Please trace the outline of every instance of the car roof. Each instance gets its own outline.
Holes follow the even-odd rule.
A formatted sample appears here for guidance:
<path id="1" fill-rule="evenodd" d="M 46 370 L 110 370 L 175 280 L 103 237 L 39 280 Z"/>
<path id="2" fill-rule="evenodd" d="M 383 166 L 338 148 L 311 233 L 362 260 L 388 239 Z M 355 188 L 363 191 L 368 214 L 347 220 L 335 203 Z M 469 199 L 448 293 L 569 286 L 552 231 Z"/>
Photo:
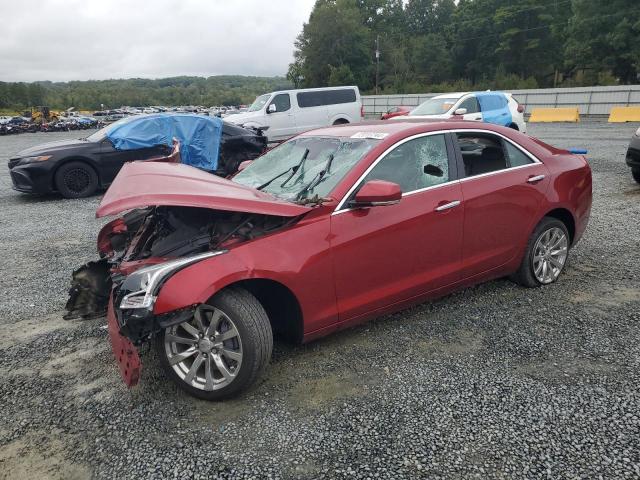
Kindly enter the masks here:
<path id="1" fill-rule="evenodd" d="M 344 137 L 351 137 L 355 135 L 366 138 L 366 133 L 375 134 L 382 134 L 384 138 L 391 136 L 409 134 L 411 135 L 419 133 L 460 128 L 471 128 L 491 130 L 495 130 L 496 126 L 489 124 L 453 119 L 428 119 L 420 118 L 412 119 L 403 117 L 402 120 L 387 121 L 385 120 L 374 120 L 357 123 L 337 125 L 324 127 L 308 131 L 299 135 L 304 136 L 321 136 Z"/>
<path id="2" fill-rule="evenodd" d="M 488 90 L 486 91 L 481 91 L 459 92 L 454 92 L 442 94 L 432 97 L 430 99 L 449 98 L 453 98 L 458 99 L 465 95 L 470 94 L 492 93 L 504 95 L 511 98 L 512 94 L 507 92 L 499 91 L 494 91 Z"/>

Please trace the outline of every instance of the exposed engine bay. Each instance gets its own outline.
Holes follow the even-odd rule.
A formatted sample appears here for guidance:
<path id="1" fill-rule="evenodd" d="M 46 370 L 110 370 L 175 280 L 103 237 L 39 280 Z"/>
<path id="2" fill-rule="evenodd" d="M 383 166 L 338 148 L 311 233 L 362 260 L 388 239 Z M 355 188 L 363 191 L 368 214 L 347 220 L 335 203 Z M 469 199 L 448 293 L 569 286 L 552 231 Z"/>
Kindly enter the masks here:
<path id="1" fill-rule="evenodd" d="M 191 207 L 161 206 L 131 211 L 104 226 L 97 237 L 100 260 L 89 262 L 73 272 L 69 299 L 66 305 L 65 319 L 89 319 L 106 314 L 111 293 L 118 304 L 126 294 L 135 293 L 121 288 L 130 274 L 143 267 L 201 254 L 225 251 L 237 244 L 251 240 L 278 230 L 297 221 L 298 217 L 284 217 L 260 214 L 232 212 Z M 121 332 L 137 344 L 141 343 L 157 330 L 175 322 L 183 321 L 179 313 L 167 315 L 156 324 L 126 328 L 126 322 L 121 322 Z"/>

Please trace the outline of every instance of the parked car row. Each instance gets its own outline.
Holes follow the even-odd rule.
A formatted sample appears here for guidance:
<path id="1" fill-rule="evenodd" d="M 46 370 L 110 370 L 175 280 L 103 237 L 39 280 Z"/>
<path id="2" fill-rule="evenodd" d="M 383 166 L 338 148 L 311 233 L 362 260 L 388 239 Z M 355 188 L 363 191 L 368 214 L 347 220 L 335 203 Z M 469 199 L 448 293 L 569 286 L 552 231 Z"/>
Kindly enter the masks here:
<path id="1" fill-rule="evenodd" d="M 55 121 L 38 123 L 24 117 L 12 117 L 4 123 L 0 123 L 0 135 L 6 135 L 24 133 L 82 130 L 100 128 L 104 125 L 102 121 L 90 117 L 80 116 L 73 116 L 71 117 L 61 117 Z"/>

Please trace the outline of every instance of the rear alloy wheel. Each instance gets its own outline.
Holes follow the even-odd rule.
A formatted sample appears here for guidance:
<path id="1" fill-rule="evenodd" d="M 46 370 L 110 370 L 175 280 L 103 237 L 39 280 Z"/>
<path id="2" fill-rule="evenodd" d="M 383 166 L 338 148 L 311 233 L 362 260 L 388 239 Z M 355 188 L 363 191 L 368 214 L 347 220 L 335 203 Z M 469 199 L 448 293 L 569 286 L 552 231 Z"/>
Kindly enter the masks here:
<path id="1" fill-rule="evenodd" d="M 96 190 L 98 186 L 98 178 L 96 172 L 91 166 L 84 162 L 78 161 L 73 161 L 63 164 L 57 171 L 55 175 L 55 184 L 58 191 L 66 198 L 82 198 L 92 195 Z"/>
<path id="2" fill-rule="evenodd" d="M 534 231 L 527 245 L 527 249 L 519 269 L 511 278 L 518 283 L 527 287 L 534 287 L 552 283 L 557 280 L 565 265 L 568 257 L 570 243 L 567 229 L 563 222 L 551 217 L 545 217 L 538 225 Z"/>
<path id="3" fill-rule="evenodd" d="M 265 311 L 256 298 L 244 289 L 228 289 L 221 292 L 211 299 L 210 304 L 202 304 L 197 307 L 191 320 L 165 329 L 156 337 L 156 348 L 165 372 L 180 388 L 197 397 L 208 400 L 217 400 L 232 396 L 250 385 L 269 361 L 273 343 L 271 327 Z"/>
<path id="4" fill-rule="evenodd" d="M 632 175 L 634 179 L 637 183 L 640 183 L 640 168 L 635 168 L 633 169 L 632 170 Z"/>

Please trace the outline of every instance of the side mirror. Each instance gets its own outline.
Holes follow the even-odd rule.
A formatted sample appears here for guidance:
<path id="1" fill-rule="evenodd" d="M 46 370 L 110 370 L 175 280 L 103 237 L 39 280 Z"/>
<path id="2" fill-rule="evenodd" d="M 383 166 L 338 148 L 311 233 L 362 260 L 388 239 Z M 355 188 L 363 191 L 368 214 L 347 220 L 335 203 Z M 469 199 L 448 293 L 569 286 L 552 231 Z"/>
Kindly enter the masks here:
<path id="1" fill-rule="evenodd" d="M 349 202 L 349 206 L 355 208 L 393 205 L 399 203 L 402 197 L 402 192 L 399 185 L 392 182 L 381 180 L 370 180 L 363 185 L 357 193 L 352 201 Z"/>
<path id="2" fill-rule="evenodd" d="M 277 106 L 274 104 L 270 104 L 267 109 L 267 113 L 273 113 L 277 112 Z"/>
<path id="3" fill-rule="evenodd" d="M 459 108 L 455 110 L 454 115 L 463 115 L 467 114 L 467 109 L 465 108 Z"/>
<path id="4" fill-rule="evenodd" d="M 423 170 L 425 174 L 438 177 L 443 177 L 444 173 L 442 169 L 436 165 L 428 164 L 423 166 Z"/>
<path id="5" fill-rule="evenodd" d="M 246 160 L 242 162 L 241 162 L 238 167 L 237 172 L 240 172 L 250 165 L 253 161 L 254 160 Z"/>

